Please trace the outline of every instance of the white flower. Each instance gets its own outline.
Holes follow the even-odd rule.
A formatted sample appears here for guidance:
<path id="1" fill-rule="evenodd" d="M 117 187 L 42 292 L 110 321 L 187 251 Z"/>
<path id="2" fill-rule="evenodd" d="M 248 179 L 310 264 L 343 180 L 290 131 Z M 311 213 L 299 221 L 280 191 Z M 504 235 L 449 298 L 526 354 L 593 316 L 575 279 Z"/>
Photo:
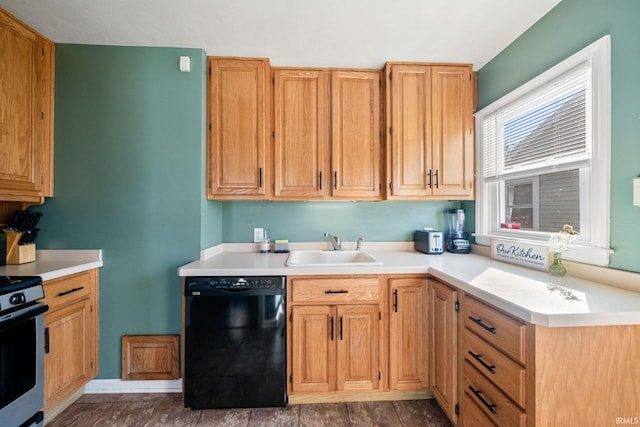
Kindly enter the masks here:
<path id="1" fill-rule="evenodd" d="M 548 244 L 550 249 L 554 252 L 561 252 L 568 249 L 570 243 L 577 238 L 578 232 L 574 230 L 572 226 L 567 223 L 560 232 L 554 233 L 551 235 Z"/>

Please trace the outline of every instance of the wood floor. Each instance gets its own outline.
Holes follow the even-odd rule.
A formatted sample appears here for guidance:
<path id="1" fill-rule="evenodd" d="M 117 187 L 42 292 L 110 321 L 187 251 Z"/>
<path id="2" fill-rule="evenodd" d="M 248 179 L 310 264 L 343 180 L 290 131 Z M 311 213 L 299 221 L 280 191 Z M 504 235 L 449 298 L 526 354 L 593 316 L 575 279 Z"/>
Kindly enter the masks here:
<path id="1" fill-rule="evenodd" d="M 329 427 L 356 426 L 451 427 L 449 421 L 434 400 L 393 401 L 290 405 L 286 408 L 269 408 L 210 410 L 193 410 L 184 408 L 181 394 L 94 394 L 83 396 L 58 416 L 47 424 L 48 427 L 79 427 L 98 426 L 102 427 L 183 426 L 252 426 L 325 426 Z"/>

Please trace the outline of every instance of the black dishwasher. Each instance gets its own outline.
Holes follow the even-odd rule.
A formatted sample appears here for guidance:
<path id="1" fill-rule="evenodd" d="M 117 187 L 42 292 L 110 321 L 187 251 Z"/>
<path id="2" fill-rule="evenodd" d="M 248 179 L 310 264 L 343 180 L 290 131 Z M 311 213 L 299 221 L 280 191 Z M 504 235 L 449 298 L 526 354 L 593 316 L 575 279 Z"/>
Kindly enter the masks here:
<path id="1" fill-rule="evenodd" d="M 266 407 L 286 406 L 286 330 L 285 311 L 286 278 L 281 276 L 257 277 L 187 277 L 185 281 L 184 394 L 184 405 L 193 409 Z"/>

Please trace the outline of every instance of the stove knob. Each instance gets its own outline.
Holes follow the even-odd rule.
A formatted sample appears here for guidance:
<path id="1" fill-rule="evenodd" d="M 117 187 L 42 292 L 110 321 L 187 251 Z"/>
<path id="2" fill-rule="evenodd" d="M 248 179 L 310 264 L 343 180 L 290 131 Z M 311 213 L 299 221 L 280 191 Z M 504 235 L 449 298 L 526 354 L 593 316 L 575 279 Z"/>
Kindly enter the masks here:
<path id="1" fill-rule="evenodd" d="M 24 293 L 21 292 L 13 294 L 10 298 L 9 301 L 12 305 L 16 305 L 25 303 L 26 299 Z"/>

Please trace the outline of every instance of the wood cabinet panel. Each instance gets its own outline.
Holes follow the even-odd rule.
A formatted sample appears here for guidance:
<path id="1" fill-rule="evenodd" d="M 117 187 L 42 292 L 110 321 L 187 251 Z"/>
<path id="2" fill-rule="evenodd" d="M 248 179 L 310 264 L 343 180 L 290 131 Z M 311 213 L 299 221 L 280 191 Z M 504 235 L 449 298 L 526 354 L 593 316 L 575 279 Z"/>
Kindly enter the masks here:
<path id="1" fill-rule="evenodd" d="M 430 387 L 436 399 L 449 418 L 455 423 L 458 419 L 455 408 L 458 402 L 457 392 L 458 382 L 458 351 L 457 314 L 456 310 L 457 298 L 457 291 L 435 280 L 429 279 L 429 347 Z"/>
<path id="2" fill-rule="evenodd" d="M 293 302 L 320 303 L 327 303 L 370 302 L 379 300 L 380 282 L 378 276 L 360 277 L 312 278 L 291 278 L 291 297 Z"/>
<path id="3" fill-rule="evenodd" d="M 492 382 L 519 405 L 523 408 L 526 408 L 526 370 L 521 366 L 510 359 L 465 328 L 463 332 L 463 339 L 462 354 L 465 360 L 472 365 L 489 380 Z"/>
<path id="4" fill-rule="evenodd" d="M 428 354 L 427 350 L 428 336 L 427 330 L 428 310 L 427 300 L 428 290 L 428 280 L 424 278 L 397 278 L 389 280 L 389 388 L 395 390 L 410 390 L 426 388 L 428 384 Z"/>
<path id="5" fill-rule="evenodd" d="M 526 364 L 526 324 L 504 314 L 474 298 L 468 297 L 463 305 L 462 313 L 464 326 L 485 340 L 493 346 L 506 354 L 518 362 L 524 365 Z"/>
<path id="6" fill-rule="evenodd" d="M 371 198 L 376 199 L 380 197 L 381 152 L 380 115 L 381 102 L 380 97 L 381 71 L 363 71 L 333 70 L 332 74 L 331 91 L 332 108 L 331 113 L 332 121 L 331 156 L 332 174 L 332 189 L 331 193 L 333 197 L 355 199 Z"/>
<path id="7" fill-rule="evenodd" d="M 45 302 L 51 306 L 45 317 L 45 339 L 48 344 L 44 362 L 45 380 L 45 412 L 49 412 L 97 375 L 99 370 L 98 347 L 98 284 L 97 269 L 44 282 Z"/>
<path id="8" fill-rule="evenodd" d="M 430 181 L 434 173 L 431 169 L 432 157 L 432 147 L 431 132 L 432 122 L 430 101 L 431 97 L 431 67 L 423 65 L 393 65 L 388 73 L 390 80 L 387 101 L 390 107 L 387 113 L 390 117 L 389 123 L 390 142 L 387 154 L 388 170 L 390 185 L 388 197 L 398 196 L 423 197 L 431 194 Z"/>
<path id="9" fill-rule="evenodd" d="M 387 63 L 384 74 L 388 80 L 386 95 L 386 114 L 388 143 L 387 148 L 387 199 L 398 200 L 418 200 L 454 198 L 464 200 L 474 198 L 473 182 L 474 170 L 473 114 L 475 90 L 471 65 L 439 65 L 415 63 Z"/>
<path id="10" fill-rule="evenodd" d="M 463 369 L 463 380 L 462 384 L 464 392 L 468 394 L 471 400 L 473 400 L 481 411 L 498 426 L 511 427 L 526 427 L 526 413 L 514 403 L 502 392 L 475 369 L 469 362 L 465 361 Z"/>
<path id="11" fill-rule="evenodd" d="M 269 64 L 267 59 L 246 59 L 209 57 L 208 62 L 210 71 L 208 90 L 208 110 L 210 127 L 209 131 L 207 161 L 208 169 L 208 199 L 263 199 L 267 197 L 270 183 L 270 153 Z"/>
<path id="12" fill-rule="evenodd" d="M 275 129 L 274 148 L 275 185 L 273 194 L 277 198 L 311 199 L 324 197 L 327 187 L 331 185 L 330 169 L 328 164 L 329 136 L 329 94 L 330 72 L 324 70 L 302 69 L 277 69 L 273 71 L 274 81 L 274 125 Z"/>
<path id="13" fill-rule="evenodd" d="M 337 389 L 353 391 L 377 390 L 379 380 L 378 337 L 379 309 L 377 305 L 343 305 L 337 306 L 338 326 L 337 355 L 339 362 L 337 372 Z"/>
<path id="14" fill-rule="evenodd" d="M 472 72 L 470 67 L 464 66 L 459 67 L 447 65 L 432 67 L 433 159 L 433 168 L 435 172 L 433 194 L 438 195 L 456 196 L 466 198 L 474 198 L 473 183 L 475 159 L 474 155 L 473 110 L 473 87 Z"/>
<path id="15" fill-rule="evenodd" d="M 335 390 L 336 378 L 336 356 L 335 333 L 336 311 L 334 306 L 295 306 L 290 308 L 292 315 L 292 357 L 291 366 L 292 382 L 292 392 L 323 392 Z"/>
<path id="16" fill-rule="evenodd" d="M 53 58 L 54 46 L 52 42 L 46 39 L 18 20 L 1 9 L 0 11 L 0 200 L 43 203 L 43 196 L 52 196 L 53 96 Z"/>

